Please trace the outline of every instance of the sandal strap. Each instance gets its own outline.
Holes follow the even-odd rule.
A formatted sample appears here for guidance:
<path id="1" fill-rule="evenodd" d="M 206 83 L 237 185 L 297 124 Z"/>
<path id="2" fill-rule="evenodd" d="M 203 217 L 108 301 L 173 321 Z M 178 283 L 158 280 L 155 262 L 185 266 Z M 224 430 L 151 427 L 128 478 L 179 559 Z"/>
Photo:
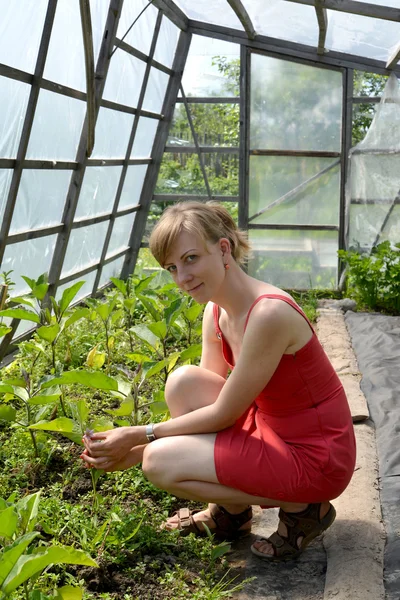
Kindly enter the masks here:
<path id="1" fill-rule="evenodd" d="M 178 529 L 185 534 L 193 533 L 200 534 L 204 534 L 204 532 L 198 527 L 196 522 L 193 517 L 193 514 L 199 511 L 193 511 L 186 507 L 180 509 L 175 513 L 178 518 Z"/>
<path id="2" fill-rule="evenodd" d="M 210 510 L 210 513 L 217 527 L 219 533 L 230 535 L 237 533 L 240 527 L 252 519 L 252 508 L 251 506 L 247 508 L 239 514 L 230 514 L 222 505 L 213 505 Z"/>
<path id="3" fill-rule="evenodd" d="M 274 556 L 277 558 L 295 556 L 299 555 L 299 549 L 293 546 L 289 541 L 289 540 L 281 536 L 278 532 L 274 532 L 267 540 L 273 547 L 274 552 Z"/>

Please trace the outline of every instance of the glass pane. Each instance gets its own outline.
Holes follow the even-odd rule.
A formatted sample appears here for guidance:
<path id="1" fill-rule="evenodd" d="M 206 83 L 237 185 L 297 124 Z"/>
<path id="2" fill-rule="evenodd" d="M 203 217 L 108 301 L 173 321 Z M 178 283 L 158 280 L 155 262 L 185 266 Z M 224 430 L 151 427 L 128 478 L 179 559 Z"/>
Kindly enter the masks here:
<path id="1" fill-rule="evenodd" d="M 76 99 L 47 91 L 42 89 L 40 92 L 27 151 L 27 159 L 71 160 L 75 160 L 86 111 L 86 103 Z"/>
<path id="2" fill-rule="evenodd" d="M 125 158 L 129 139 L 133 124 L 134 116 L 132 115 L 101 107 L 99 113 L 96 125 L 95 136 L 95 144 L 91 158 Z"/>
<path id="3" fill-rule="evenodd" d="M 370 251 L 372 244 L 388 240 L 396 244 L 400 238 L 400 219 L 399 206 L 392 207 L 393 201 L 391 201 L 381 201 L 374 204 L 351 204 L 350 209 L 350 216 L 348 244 L 349 248 L 360 248 Z M 384 223 L 390 211 L 390 215 L 388 221 Z"/>
<path id="4" fill-rule="evenodd" d="M 124 263 L 125 257 L 123 256 L 114 261 L 107 264 L 103 266 L 101 275 L 99 283 L 99 289 L 105 285 L 110 282 L 110 277 L 119 278 L 121 273 L 122 267 Z"/>
<path id="5" fill-rule="evenodd" d="M 191 0 L 176 0 L 176 4 L 185 12 L 190 19 L 216 24 L 241 30 L 244 29 L 235 13 L 229 6 L 226 0 L 214 0 L 212 3 L 208 0 L 196 0 L 196 3 Z"/>
<path id="6" fill-rule="evenodd" d="M 151 156 L 151 152 L 153 145 L 157 128 L 159 124 L 159 120 L 155 119 L 140 117 L 136 132 L 131 154 L 131 158 L 146 158 Z"/>
<path id="7" fill-rule="evenodd" d="M 117 49 L 112 56 L 106 82 L 103 97 L 107 100 L 136 108 L 142 85 L 146 64 L 142 61 L 130 55 L 121 49 Z"/>
<path id="8" fill-rule="evenodd" d="M 125 42 L 148 55 L 150 48 L 155 26 L 158 10 L 146 0 L 135 0 L 132 2 L 124 2 L 116 36 L 120 39 L 124 38 Z M 136 20 L 135 26 L 130 29 L 129 33 L 124 37 L 128 30 Z M 145 9 L 137 21 L 139 14 Z"/>
<path id="9" fill-rule="evenodd" d="M 88 167 L 86 168 L 75 216 L 76 219 L 95 216 L 104 213 L 108 213 L 112 210 L 122 170 L 122 166 L 106 166 L 104 167 Z"/>
<path id="10" fill-rule="evenodd" d="M 249 274 L 259 279 L 286 289 L 335 288 L 337 280 L 337 267 L 338 233 L 329 231 L 305 231 L 249 230 L 249 239 L 252 246 L 252 255 L 249 261 Z"/>
<path id="11" fill-rule="evenodd" d="M 400 37 L 400 24 L 395 22 L 387 21 L 333 10 L 327 10 L 329 24 L 327 32 L 326 45 L 327 49 L 355 54 L 359 56 L 372 58 L 386 62 L 394 47 L 398 44 Z"/>
<path id="12" fill-rule="evenodd" d="M 8 195 L 13 172 L 11 169 L 0 169 L 0 222 L 2 222 L 3 218 Z"/>
<path id="13" fill-rule="evenodd" d="M 204 96 L 208 97 L 231 96 L 239 96 L 240 45 L 219 40 L 193 35 L 189 53 L 185 66 L 182 82 L 184 93 L 188 96 Z"/>
<path id="14" fill-rule="evenodd" d="M 248 12 L 257 33 L 284 40 L 315 46 L 318 44 L 318 23 L 314 7 L 306 6 L 299 4 L 289 3 L 285 0 L 249 0 L 245 0 L 244 5 Z"/>
<path id="15" fill-rule="evenodd" d="M 115 253 L 121 250 L 125 249 L 129 247 L 129 241 L 132 228 L 137 212 L 131 214 L 120 217 L 115 220 L 107 252 L 107 257 L 109 257 Z"/>
<path id="16" fill-rule="evenodd" d="M 25 116 L 29 95 L 31 88 L 29 85 L 4 77 L 0 77 L 0 157 L 5 158 L 16 158 Z"/>
<path id="17" fill-rule="evenodd" d="M 213 195 L 233 195 L 235 196 L 239 194 L 239 183 L 238 179 L 239 167 L 239 154 L 234 154 L 204 153 L 202 156 L 210 189 Z"/>
<path id="18" fill-rule="evenodd" d="M 57 288 L 56 295 L 57 300 L 61 300 L 60 299 L 64 290 L 70 287 L 75 283 L 82 281 L 86 282 L 79 290 L 76 296 L 74 297 L 73 304 L 77 303 L 81 300 L 91 295 L 97 272 L 97 269 L 92 272 L 83 276 L 78 276 L 75 280 L 70 281 L 66 284 L 62 285 Z"/>
<path id="19" fill-rule="evenodd" d="M 240 111 L 239 104 L 214 104 L 190 103 L 189 108 L 197 138 L 200 145 L 209 146 L 222 146 L 239 147 L 239 115 Z M 177 104 L 175 108 L 173 119 L 170 130 L 167 144 L 177 146 L 194 145 L 194 141 L 187 117 L 186 111 L 183 104 Z"/>
<path id="20" fill-rule="evenodd" d="M 13 291 L 13 295 L 20 295 L 28 291 L 29 287 L 21 277 L 23 275 L 27 275 L 31 278 L 37 279 L 42 274 L 49 271 L 56 241 L 57 235 L 38 238 L 6 246 L 2 264 L 1 262 L 0 272 L 12 270 L 12 278 L 16 285 Z"/>
<path id="21" fill-rule="evenodd" d="M 168 67 L 172 66 L 179 35 L 181 30 L 173 24 L 166 16 L 163 16 L 154 55 L 154 59 Z"/>
<path id="22" fill-rule="evenodd" d="M 155 194 L 194 194 L 207 195 L 207 193 L 197 154 L 180 154 L 164 153 L 158 177 Z"/>
<path id="23" fill-rule="evenodd" d="M 55 225 L 61 223 L 63 211 L 71 177 L 72 172 L 65 170 L 47 170 L 25 169 L 22 174 L 11 226 L 10 234 L 46 226 Z"/>
<path id="24" fill-rule="evenodd" d="M 378 104 L 368 103 L 363 103 L 361 104 L 353 104 L 353 112 L 352 135 L 352 145 L 355 145 L 363 140 L 370 126 L 375 115 Z"/>
<path id="25" fill-rule="evenodd" d="M 151 68 L 142 108 L 145 110 L 160 114 L 162 108 L 169 79 L 169 75 L 160 71 L 155 68 Z"/>
<path id="26" fill-rule="evenodd" d="M 353 84 L 354 88 L 353 91 L 355 96 L 369 96 L 378 97 L 382 96 L 388 77 L 386 76 L 374 73 L 369 73 L 355 70 L 354 73 Z"/>
<path id="27" fill-rule="evenodd" d="M 58 0 L 57 6 L 44 73 L 45 78 L 82 91 L 86 91 L 85 58 L 84 51 L 79 3 L 73 2 L 69 0 Z"/>
<path id="28" fill-rule="evenodd" d="M 67 276 L 77 271 L 79 271 L 97 263 L 100 259 L 108 226 L 108 222 L 103 222 L 92 225 L 71 230 L 71 233 L 64 261 L 62 273 L 62 278 Z"/>
<path id="29" fill-rule="evenodd" d="M 287 224 L 338 225 L 339 221 L 340 186 L 340 171 L 338 161 L 329 158 L 273 157 L 250 156 L 249 208 L 249 217 L 252 224 Z"/>
<path id="30" fill-rule="evenodd" d="M 16 2 L 10 2 L 10 0 L 0 0 L 0 63 L 8 65 L 30 73 L 34 73 L 48 2 L 47 0 L 38 0 L 34 2 L 31 0 L 19 0 Z M 21 43 L 15 43 L 18 39 Z"/>
<path id="31" fill-rule="evenodd" d="M 148 165 L 132 165 L 127 168 L 126 175 L 118 207 L 120 209 L 135 205 L 139 203 L 140 197 L 142 190 L 143 184 L 147 170 Z"/>
<path id="32" fill-rule="evenodd" d="M 251 103 L 250 126 L 250 145 L 252 149 L 341 151 L 342 76 L 340 72 L 303 65 L 255 54 L 251 55 Z"/>

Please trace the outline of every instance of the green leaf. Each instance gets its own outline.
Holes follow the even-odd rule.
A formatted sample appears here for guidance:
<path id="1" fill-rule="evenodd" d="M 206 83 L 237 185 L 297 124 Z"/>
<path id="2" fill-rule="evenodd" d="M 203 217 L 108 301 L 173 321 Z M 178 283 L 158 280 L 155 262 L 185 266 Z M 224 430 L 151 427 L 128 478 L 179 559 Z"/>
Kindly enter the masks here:
<path id="1" fill-rule="evenodd" d="M 181 352 L 174 352 L 168 356 L 168 371 L 171 371 L 174 367 L 179 359 L 181 354 Z"/>
<path id="2" fill-rule="evenodd" d="M 64 290 L 59 305 L 61 316 L 70 305 L 72 301 L 82 286 L 84 285 L 85 281 L 79 281 L 68 288 Z"/>
<path id="3" fill-rule="evenodd" d="M 57 323 L 52 324 L 54 325 L 43 326 L 37 329 L 37 333 L 39 337 L 50 343 L 52 343 L 56 338 L 60 331 L 60 325 Z"/>
<path id="4" fill-rule="evenodd" d="M 165 401 L 164 402 L 158 401 L 149 404 L 148 407 L 151 412 L 153 416 L 158 416 L 158 415 L 166 413 L 168 411 L 168 407 Z"/>
<path id="5" fill-rule="evenodd" d="M 110 303 L 106 303 L 106 302 L 99 304 L 95 309 L 96 312 L 100 317 L 103 321 L 107 321 L 114 308 L 116 301 L 115 297 Z"/>
<path id="6" fill-rule="evenodd" d="M 0 586 L 2 585 L 8 575 L 11 571 L 21 555 L 22 555 L 33 539 L 39 535 L 39 532 L 31 532 L 16 539 L 12 545 L 6 547 L 0 557 Z M 2 586 L 0 589 L 2 592 Z"/>
<path id="7" fill-rule="evenodd" d="M 25 388 L 21 386 L 9 385 L 7 380 L 4 382 L 0 382 L 0 393 L 9 394 L 13 394 L 11 395 L 16 396 L 26 402 L 28 401 L 29 397 L 28 393 Z"/>
<path id="8" fill-rule="evenodd" d="M 158 339 L 150 329 L 145 325 L 136 325 L 129 330 L 137 337 L 141 340 L 148 344 L 151 348 L 156 349 L 159 347 L 160 343 Z"/>
<path id="9" fill-rule="evenodd" d="M 27 283 L 31 290 L 36 286 L 36 282 L 35 280 L 28 277 L 29 276 L 25 276 L 21 275 L 22 279 Z"/>
<path id="10" fill-rule="evenodd" d="M 16 531 L 18 522 L 18 516 L 13 506 L 12 506 L 0 511 L 0 537 L 12 538 L 12 537 Z"/>
<path id="11" fill-rule="evenodd" d="M 56 600 L 82 600 L 83 594 L 82 590 L 79 588 L 67 585 L 57 589 L 57 593 Z"/>
<path id="12" fill-rule="evenodd" d="M 88 555 L 82 551 L 70 547 L 52 546 L 37 554 L 31 555 L 22 555 L 5 580 L 1 589 L 5 594 L 9 594 L 17 588 L 21 584 L 29 579 L 34 575 L 43 571 L 43 569 L 52 564 L 76 564 L 97 567 L 97 563 Z"/>
<path id="13" fill-rule="evenodd" d="M 15 421 L 17 412 L 15 408 L 6 404 L 0 404 L 0 420 L 3 420 L 9 422 Z"/>
<path id="14" fill-rule="evenodd" d="M 31 321 L 39 324 L 40 322 L 39 316 L 36 313 L 22 309 L 7 309 L 0 311 L 0 317 L 5 317 L 14 318 L 18 319 Z"/>
<path id="15" fill-rule="evenodd" d="M 184 315 L 191 323 L 195 322 L 201 313 L 203 309 L 203 306 L 199 304 L 195 304 L 184 311 Z"/>
<path id="16" fill-rule="evenodd" d="M 91 311 L 87 308 L 80 308 L 75 310 L 74 310 L 73 314 L 66 320 L 64 325 L 64 329 L 66 329 L 81 318 L 88 318 Z"/>
<path id="17" fill-rule="evenodd" d="M 124 306 L 131 314 L 136 305 L 136 299 L 134 298 L 126 298 L 123 303 Z"/>
<path id="18" fill-rule="evenodd" d="M 164 309 L 164 318 L 168 326 L 172 325 L 176 319 L 182 311 L 185 305 L 184 299 L 180 298 L 174 300 L 171 304 Z"/>
<path id="19" fill-rule="evenodd" d="M 32 290 L 32 294 L 36 299 L 40 301 L 43 300 L 47 292 L 49 285 L 48 283 L 42 283 L 38 285 L 35 285 L 33 289 Z"/>
<path id="20" fill-rule="evenodd" d="M 29 405 L 42 405 L 51 404 L 58 401 L 61 394 L 61 390 L 59 393 L 55 394 L 39 394 L 32 397 L 28 400 Z"/>
<path id="21" fill-rule="evenodd" d="M 126 284 L 123 280 L 112 277 L 110 277 L 111 282 L 112 282 L 117 289 L 125 296 L 127 295 L 127 288 Z"/>
<path id="22" fill-rule="evenodd" d="M 106 354 L 103 352 L 98 352 L 97 349 L 98 345 L 96 345 L 88 354 L 87 356 L 86 363 L 90 368 L 99 369 L 104 365 L 106 358 Z"/>
<path id="23" fill-rule="evenodd" d="M 201 356 L 202 350 L 202 345 L 200 344 L 195 344 L 193 345 L 181 352 L 180 356 L 180 360 L 184 361 Z"/>
<path id="24" fill-rule="evenodd" d="M 130 360 L 131 360 L 136 363 L 141 364 L 144 362 L 148 362 L 152 359 L 148 356 L 143 354 L 137 353 L 129 353 L 125 356 Z"/>
<path id="25" fill-rule="evenodd" d="M 128 399 L 123 401 L 118 409 L 108 409 L 104 411 L 110 414 L 123 417 L 124 416 L 129 416 L 132 414 L 134 407 L 134 403 L 133 399 Z"/>
<path id="26" fill-rule="evenodd" d="M 59 377 L 51 379 L 42 385 L 42 389 L 54 385 L 75 384 L 79 384 L 98 389 L 118 391 L 118 381 L 100 372 L 78 371 L 69 371 L 64 373 Z"/>
<path id="27" fill-rule="evenodd" d="M 72 433 L 76 424 L 73 420 L 66 417 L 60 417 L 51 421 L 47 421 L 33 425 L 29 425 L 29 429 L 39 430 L 54 431 L 62 433 Z"/>
<path id="28" fill-rule="evenodd" d="M 6 335 L 11 331 L 12 331 L 12 328 L 2 324 L 0 324 L 0 337 L 2 337 Z"/>
<path id="29" fill-rule="evenodd" d="M 79 400 L 72 404 L 71 407 L 74 416 L 79 423 L 82 429 L 86 424 L 88 419 L 89 413 L 89 408 L 85 400 Z"/>
<path id="30" fill-rule="evenodd" d="M 35 492 L 24 497 L 16 503 L 16 509 L 17 509 L 20 521 L 20 526 L 23 530 L 23 533 L 27 533 L 28 531 L 32 531 L 35 525 L 37 517 L 39 504 L 40 500 L 41 491 Z"/>
<path id="31" fill-rule="evenodd" d="M 149 285 L 156 275 L 156 273 L 153 273 L 153 274 L 141 280 L 140 281 L 135 287 L 135 293 L 138 294 L 144 290 L 148 288 Z"/>
<path id="32" fill-rule="evenodd" d="M 157 363 L 145 363 L 143 366 L 143 373 L 145 377 L 146 380 L 158 373 L 167 366 L 169 358 L 161 360 Z"/>
<path id="33" fill-rule="evenodd" d="M 151 299 L 141 294 L 138 294 L 137 297 L 141 302 L 148 313 L 152 316 L 153 320 L 157 322 L 162 320 L 162 315 L 158 308 L 157 304 L 154 299 Z"/>
<path id="34" fill-rule="evenodd" d="M 34 299 L 33 299 L 29 296 L 18 296 L 11 298 L 12 302 L 20 304 L 24 304 L 29 306 L 33 308 L 35 308 L 36 304 Z"/>
<path id="35" fill-rule="evenodd" d="M 165 322 L 166 321 L 159 321 L 157 322 L 148 324 L 147 326 L 158 338 L 162 340 L 166 338 L 167 332 L 167 326 Z"/>

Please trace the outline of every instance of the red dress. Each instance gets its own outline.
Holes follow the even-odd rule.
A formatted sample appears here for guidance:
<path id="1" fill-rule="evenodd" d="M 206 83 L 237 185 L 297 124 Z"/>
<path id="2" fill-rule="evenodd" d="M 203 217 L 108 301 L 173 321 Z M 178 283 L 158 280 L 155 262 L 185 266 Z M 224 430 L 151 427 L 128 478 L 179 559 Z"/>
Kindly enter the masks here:
<path id="1" fill-rule="evenodd" d="M 259 297 L 252 305 L 246 318 L 245 329 L 252 309 L 263 298 L 280 299 L 290 305 L 307 320 L 313 332 L 311 339 L 293 355 L 283 355 L 270 381 L 236 424 L 217 433 L 214 454 L 217 477 L 221 484 L 243 491 L 251 495 L 290 502 L 313 503 L 330 500 L 340 495 L 348 485 L 354 471 L 356 451 L 352 419 L 343 386 L 319 342 L 310 322 L 293 300 L 283 295 L 267 294 Z M 217 336 L 221 341 L 223 356 L 230 368 L 234 369 L 232 353 L 219 327 L 219 307 L 214 304 L 214 319 Z"/>

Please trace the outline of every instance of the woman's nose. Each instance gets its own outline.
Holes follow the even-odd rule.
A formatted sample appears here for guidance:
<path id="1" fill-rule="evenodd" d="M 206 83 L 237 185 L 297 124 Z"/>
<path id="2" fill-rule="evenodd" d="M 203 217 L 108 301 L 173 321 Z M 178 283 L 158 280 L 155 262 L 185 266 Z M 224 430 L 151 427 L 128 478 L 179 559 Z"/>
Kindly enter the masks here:
<path id="1" fill-rule="evenodd" d="M 181 286 L 190 281 L 192 277 L 188 271 L 184 268 L 180 269 L 177 269 L 177 273 L 176 280 L 177 284 Z"/>

